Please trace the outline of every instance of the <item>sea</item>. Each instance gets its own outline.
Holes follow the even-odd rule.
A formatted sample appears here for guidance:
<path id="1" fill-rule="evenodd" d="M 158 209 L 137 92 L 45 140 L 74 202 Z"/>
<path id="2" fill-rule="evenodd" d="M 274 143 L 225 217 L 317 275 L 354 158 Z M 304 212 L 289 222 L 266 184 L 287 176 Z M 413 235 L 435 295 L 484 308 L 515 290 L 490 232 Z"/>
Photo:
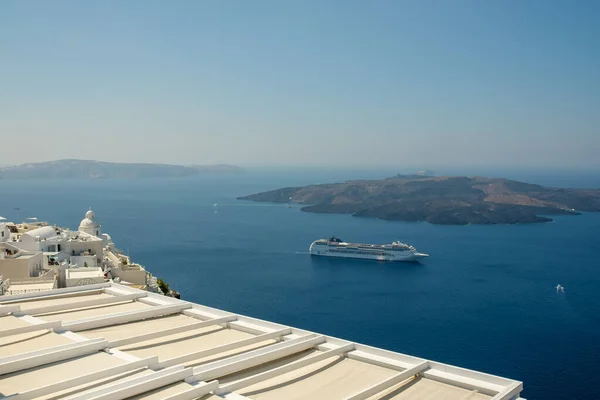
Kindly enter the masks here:
<path id="1" fill-rule="evenodd" d="M 388 177 L 402 171 L 391 169 L 358 169 L 294 168 L 286 169 L 250 169 L 243 175 L 176 179 L 7 181 L 0 182 L 0 215 L 16 222 L 32 217 L 75 229 L 89 207 L 93 208 L 104 232 L 109 233 L 118 247 L 181 293 L 185 300 L 391 350 L 524 381 L 523 396 L 529 399 L 598 399 L 600 364 L 600 213 L 554 217 L 554 222 L 541 224 L 441 226 L 424 223 L 394 222 L 341 215 L 305 213 L 296 205 L 253 203 L 235 197 L 282 187 Z M 332 234 L 350 242 L 385 243 L 398 240 L 414 245 L 419 251 L 432 255 L 420 264 L 315 258 L 306 253 L 311 242 Z M 559 187 L 600 188 L 600 171 L 449 168 L 437 173 L 498 176 Z M 558 283 L 565 288 L 564 294 L 556 291 Z"/>

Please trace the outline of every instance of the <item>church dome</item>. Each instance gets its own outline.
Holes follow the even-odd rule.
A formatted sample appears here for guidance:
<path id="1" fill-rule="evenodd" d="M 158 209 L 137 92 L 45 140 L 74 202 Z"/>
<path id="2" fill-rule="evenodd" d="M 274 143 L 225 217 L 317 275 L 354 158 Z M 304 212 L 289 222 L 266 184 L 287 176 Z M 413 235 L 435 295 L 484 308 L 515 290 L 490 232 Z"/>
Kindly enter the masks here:
<path id="1" fill-rule="evenodd" d="M 95 213 L 90 209 L 86 212 L 85 217 L 85 218 L 93 221 L 95 218 Z"/>
<path id="2" fill-rule="evenodd" d="M 83 219 L 80 224 L 80 227 L 92 227 L 96 225 L 90 218 L 87 217 Z"/>
<path id="3" fill-rule="evenodd" d="M 101 225 L 96 221 L 95 217 L 95 213 L 90 209 L 86 213 L 84 218 L 81 222 L 79 227 L 79 231 L 89 234 L 93 236 L 100 237 L 101 235 Z"/>

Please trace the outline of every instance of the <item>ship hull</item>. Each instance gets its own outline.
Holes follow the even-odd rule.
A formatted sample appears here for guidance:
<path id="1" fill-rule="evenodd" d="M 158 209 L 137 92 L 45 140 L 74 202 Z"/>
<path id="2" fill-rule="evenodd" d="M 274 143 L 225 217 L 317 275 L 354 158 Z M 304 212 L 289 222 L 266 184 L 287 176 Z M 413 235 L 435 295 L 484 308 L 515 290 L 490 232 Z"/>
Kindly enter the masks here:
<path id="1" fill-rule="evenodd" d="M 357 259 L 370 260 L 390 262 L 415 262 L 429 256 L 427 255 L 419 253 L 403 257 L 377 256 L 365 255 L 339 254 L 323 253 L 311 253 L 310 252 L 311 256 L 320 257 L 343 258 Z"/>

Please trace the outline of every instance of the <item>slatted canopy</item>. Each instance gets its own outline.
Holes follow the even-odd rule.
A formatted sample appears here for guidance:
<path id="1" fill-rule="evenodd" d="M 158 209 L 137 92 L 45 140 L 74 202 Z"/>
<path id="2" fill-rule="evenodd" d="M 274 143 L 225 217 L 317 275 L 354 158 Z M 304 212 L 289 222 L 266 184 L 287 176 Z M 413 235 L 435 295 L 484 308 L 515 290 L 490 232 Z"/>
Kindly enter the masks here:
<path id="1" fill-rule="evenodd" d="M 516 400 L 523 389 L 521 382 L 376 348 L 155 294 L 112 283 L 28 294 L 0 297 L 0 399 L 22 400 L 29 399 L 146 399 L 259 400 L 292 399 L 388 400 L 434 398 L 450 400 L 472 399 Z"/>

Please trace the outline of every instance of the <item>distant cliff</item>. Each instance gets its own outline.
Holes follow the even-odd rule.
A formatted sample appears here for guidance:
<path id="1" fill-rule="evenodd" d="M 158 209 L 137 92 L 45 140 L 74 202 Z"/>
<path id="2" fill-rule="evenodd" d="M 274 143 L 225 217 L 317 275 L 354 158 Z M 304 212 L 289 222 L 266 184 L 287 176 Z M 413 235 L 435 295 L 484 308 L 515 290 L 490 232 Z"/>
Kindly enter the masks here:
<path id="1" fill-rule="evenodd" d="M 47 162 L 25 164 L 0 168 L 0 178 L 9 179 L 109 179 L 136 178 L 183 177 L 210 174 L 236 174 L 244 172 L 242 168 L 229 165 L 196 165 L 188 166 L 164 164 L 136 163 L 117 163 L 82 160 L 59 160 Z"/>
<path id="2" fill-rule="evenodd" d="M 351 181 L 340 183 L 285 188 L 241 197 L 237 199 L 265 202 L 277 202 L 282 203 L 293 202 L 308 205 L 301 210 L 318 213 L 347 213 L 355 216 L 406 221 L 425 221 L 435 224 L 483 224 L 547 222 L 553 220 L 546 215 L 559 214 L 576 214 L 580 211 L 600 212 L 600 190 L 568 189 L 552 188 L 499 178 L 469 177 L 437 177 L 414 175 L 406 176 L 400 175 L 390 179 Z"/>

